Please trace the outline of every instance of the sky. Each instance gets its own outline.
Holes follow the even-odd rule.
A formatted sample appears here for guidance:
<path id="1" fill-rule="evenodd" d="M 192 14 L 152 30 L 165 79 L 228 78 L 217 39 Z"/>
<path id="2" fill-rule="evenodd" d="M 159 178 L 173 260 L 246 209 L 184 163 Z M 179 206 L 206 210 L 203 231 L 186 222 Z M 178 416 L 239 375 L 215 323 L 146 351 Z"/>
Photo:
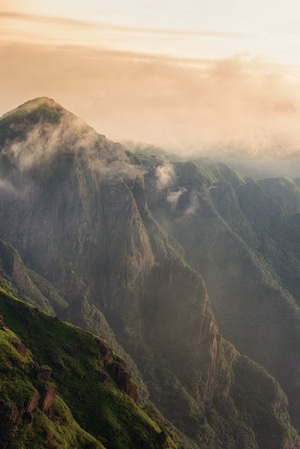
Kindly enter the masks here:
<path id="1" fill-rule="evenodd" d="M 0 115 L 28 100 L 40 96 L 49 96 L 85 120 L 99 132 L 114 140 L 130 139 L 164 146 L 186 154 L 224 147 L 238 148 L 252 155 L 263 154 L 269 155 L 292 154 L 298 151 L 300 143 L 299 124 L 300 112 L 300 5 L 294 0 L 266 0 L 262 2 L 250 2 L 246 0 L 159 0 L 120 1 L 84 0 L 0 0 Z"/>

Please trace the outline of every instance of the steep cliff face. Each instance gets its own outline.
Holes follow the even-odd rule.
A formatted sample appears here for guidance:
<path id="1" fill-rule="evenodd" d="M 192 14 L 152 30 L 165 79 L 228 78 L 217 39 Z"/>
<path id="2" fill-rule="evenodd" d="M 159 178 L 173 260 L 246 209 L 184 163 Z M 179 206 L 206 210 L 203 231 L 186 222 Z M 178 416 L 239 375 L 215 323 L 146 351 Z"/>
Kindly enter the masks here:
<path id="1" fill-rule="evenodd" d="M 172 166 L 147 160 L 144 166 L 122 146 L 107 140 L 51 100 L 45 98 L 31 101 L 0 119 L 0 238 L 14 246 L 33 275 L 47 279 L 69 306 L 58 312 L 61 316 L 96 333 L 106 332 L 105 336 L 111 342 L 116 334 L 118 342 L 133 357 L 154 402 L 165 415 L 199 447 L 211 449 L 299 448 L 298 439 L 290 425 L 285 396 L 272 378 L 255 364 L 244 358 L 220 335 L 212 313 L 203 275 L 214 297 L 211 261 L 220 263 L 226 250 L 230 257 L 230 240 L 236 245 L 238 239 L 212 203 L 211 191 L 218 179 L 218 174 L 201 169 L 191 164 L 179 165 L 177 174 Z M 273 390 L 273 396 L 262 411 L 253 400 L 248 408 L 241 398 L 242 372 L 252 372 L 249 383 L 254 392 L 254 385 L 263 381 Z M 268 437 L 270 430 L 268 426 L 260 426 L 255 419 L 259 410 L 266 423 L 272 423 L 277 442 Z M 120 364 L 110 368 L 120 382 L 125 380 Z M 233 251 L 233 258 L 249 261 L 251 257 L 240 249 L 238 253 Z M 218 287 L 224 273 L 221 267 L 216 280 Z M 56 314 L 58 307 L 46 296 Z M 174 188 L 179 175 L 182 179 Z M 235 197 L 234 207 L 239 203 Z"/>
<path id="2" fill-rule="evenodd" d="M 299 300 L 299 254 L 297 218 L 299 213 L 299 188 L 296 181 L 284 180 L 254 181 L 221 164 L 204 169 L 196 164 L 176 164 L 173 168 L 173 180 L 162 189 L 158 189 L 152 179 L 161 163 L 157 161 L 152 168 L 153 175 L 146 178 L 149 206 L 158 222 L 180 243 L 183 255 L 193 268 L 201 272 L 204 279 L 220 332 L 240 350 L 267 368 L 280 382 L 289 396 L 290 408 L 295 425 L 299 426 L 299 392 L 296 367 L 299 363 L 298 350 L 300 341 L 299 326 L 300 321 Z"/>
<path id="3" fill-rule="evenodd" d="M 140 168 L 135 164 L 134 159 L 116 144 L 109 141 L 81 123 L 74 116 L 55 105 L 55 122 L 49 121 L 54 105 L 46 99 L 41 105 L 40 101 L 29 104 L 2 119 L 0 133 L 4 142 L 1 153 L 1 215 L 3 219 L 1 226 L 1 235 L 18 249 L 27 264 L 52 282 L 69 301 L 79 301 L 87 295 L 93 302 L 108 310 L 115 309 L 120 297 L 130 305 L 140 277 L 146 275 L 154 262 L 148 236 L 146 232 L 130 187 L 139 181 Z M 16 126 L 22 138 L 11 141 L 11 135 Z M 27 118 L 22 122 L 20 115 Z M 28 108 L 31 112 L 28 118 Z"/>
<path id="4" fill-rule="evenodd" d="M 48 281 L 26 267 L 23 262 L 19 254 L 12 246 L 1 240 L 0 241 L 0 286 L 16 296 L 21 296 L 29 303 L 41 308 L 45 311 L 53 314 L 56 309 L 56 313 L 61 312 L 68 306 L 67 302 L 60 296 L 57 293 L 53 287 Z"/>

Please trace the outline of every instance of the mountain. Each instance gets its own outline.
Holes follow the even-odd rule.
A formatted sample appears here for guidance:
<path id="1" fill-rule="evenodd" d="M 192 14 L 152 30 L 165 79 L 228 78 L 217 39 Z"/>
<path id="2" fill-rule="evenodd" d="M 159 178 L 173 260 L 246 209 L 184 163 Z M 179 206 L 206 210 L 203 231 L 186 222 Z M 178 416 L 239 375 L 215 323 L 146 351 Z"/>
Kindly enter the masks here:
<path id="1" fill-rule="evenodd" d="M 237 349 L 262 365 L 277 378 L 289 397 L 290 411 L 294 423 L 299 429 L 299 379 L 297 374 L 299 338 L 299 293 L 297 287 L 299 283 L 299 245 L 297 221 L 300 209 L 299 181 L 284 178 L 255 181 L 242 175 L 223 164 L 216 164 L 205 169 L 195 164 L 187 163 L 174 165 L 174 181 L 162 190 L 158 190 L 149 175 L 147 183 L 149 205 L 156 218 L 168 233 L 180 243 L 184 257 L 193 268 L 201 272 L 204 279 L 220 331 Z"/>
<path id="2" fill-rule="evenodd" d="M 297 249 L 289 251 L 297 237 L 297 220 L 294 216 L 297 199 L 297 182 L 291 181 L 291 199 L 284 210 L 280 183 L 256 182 L 223 165 L 205 168 L 197 164 L 180 162 L 173 164 L 155 157 L 140 156 L 98 134 L 81 120 L 48 98 L 39 98 L 28 102 L 3 116 L 0 121 L 0 269 L 3 288 L 42 309 L 106 339 L 109 345 L 125 359 L 129 370 L 138 383 L 141 403 L 152 401 L 162 414 L 183 434 L 184 447 L 204 449 L 291 449 L 300 447 L 299 437 L 290 422 L 299 429 L 297 376 L 298 356 L 298 305 L 289 286 L 297 283 Z M 281 282 L 285 266 L 274 261 L 276 251 L 289 255 L 296 265 L 292 276 Z M 81 404 L 76 403 L 72 412 L 80 414 Z M 13 332 L 18 331 L 8 322 Z"/>

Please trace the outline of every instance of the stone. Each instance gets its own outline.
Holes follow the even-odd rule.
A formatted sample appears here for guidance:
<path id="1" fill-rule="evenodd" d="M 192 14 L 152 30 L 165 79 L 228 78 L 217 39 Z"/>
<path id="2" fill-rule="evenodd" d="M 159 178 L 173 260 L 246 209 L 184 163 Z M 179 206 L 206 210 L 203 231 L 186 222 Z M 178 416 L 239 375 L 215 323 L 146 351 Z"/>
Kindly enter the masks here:
<path id="1" fill-rule="evenodd" d="M 39 408 L 43 411 L 47 410 L 51 408 L 55 400 L 57 390 L 57 386 L 47 386 L 45 385 L 42 389 L 40 393 L 41 393 L 41 397 L 39 403 Z"/>
<path id="2" fill-rule="evenodd" d="M 45 382 L 49 380 L 52 372 L 52 368 L 46 365 L 42 365 L 44 366 L 41 366 L 37 375 L 37 379 L 42 380 L 40 381 L 45 381 Z"/>
<path id="3" fill-rule="evenodd" d="M 14 346 L 18 353 L 24 357 L 27 355 L 27 349 L 25 345 L 19 340 L 17 339 L 13 339 L 11 342 L 13 346 Z"/>

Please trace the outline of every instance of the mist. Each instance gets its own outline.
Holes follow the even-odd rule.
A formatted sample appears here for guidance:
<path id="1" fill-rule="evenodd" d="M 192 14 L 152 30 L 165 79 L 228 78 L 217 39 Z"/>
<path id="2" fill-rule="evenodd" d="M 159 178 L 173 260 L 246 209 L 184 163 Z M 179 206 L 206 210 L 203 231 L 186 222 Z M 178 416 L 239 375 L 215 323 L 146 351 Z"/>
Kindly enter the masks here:
<path id="1" fill-rule="evenodd" d="M 8 136 L 16 130 L 21 137 L 13 139 L 7 137 L 1 149 L 1 155 L 6 157 L 11 162 L 12 166 L 17 167 L 20 173 L 30 173 L 32 169 L 48 166 L 54 161 L 64 158 L 71 160 L 77 165 L 82 164 L 92 172 L 97 173 L 100 180 L 114 180 L 118 177 L 124 179 L 134 179 L 142 174 L 142 169 L 123 145 L 114 142 L 99 134 L 82 120 L 66 110 L 51 99 L 44 97 L 27 102 L 3 116 L 8 119 L 7 125 Z M 52 108 L 52 119 L 44 118 L 43 113 L 39 116 L 33 114 L 34 119 L 30 118 L 30 111 L 35 110 L 40 106 Z M 19 113 L 23 116 L 24 110 L 27 114 L 27 118 L 22 127 L 18 118 Z M 0 189 L 6 187 L 0 179 Z"/>
<path id="2" fill-rule="evenodd" d="M 258 160 L 272 171 L 282 170 L 282 174 L 296 176 L 295 157 L 298 162 L 300 143 L 299 124 L 300 114 L 299 83 L 296 77 L 279 66 L 257 58 L 235 57 L 226 60 L 196 61 L 83 47 L 24 44 L 4 45 L 0 46 L 0 56 L 5 63 L 2 68 L 0 89 L 2 102 L 0 112 L 4 113 L 26 100 L 39 96 L 49 96 L 82 118 L 100 133 L 115 141 L 132 140 L 154 144 L 186 157 L 205 157 L 234 161 L 238 158 L 243 163 L 256 169 Z"/>
<path id="3" fill-rule="evenodd" d="M 168 163 L 164 163 L 164 164 L 157 167 L 155 172 L 156 176 L 157 184 L 158 189 L 161 190 L 167 187 L 168 187 L 174 183 L 176 177 L 174 167 L 170 164 Z"/>

